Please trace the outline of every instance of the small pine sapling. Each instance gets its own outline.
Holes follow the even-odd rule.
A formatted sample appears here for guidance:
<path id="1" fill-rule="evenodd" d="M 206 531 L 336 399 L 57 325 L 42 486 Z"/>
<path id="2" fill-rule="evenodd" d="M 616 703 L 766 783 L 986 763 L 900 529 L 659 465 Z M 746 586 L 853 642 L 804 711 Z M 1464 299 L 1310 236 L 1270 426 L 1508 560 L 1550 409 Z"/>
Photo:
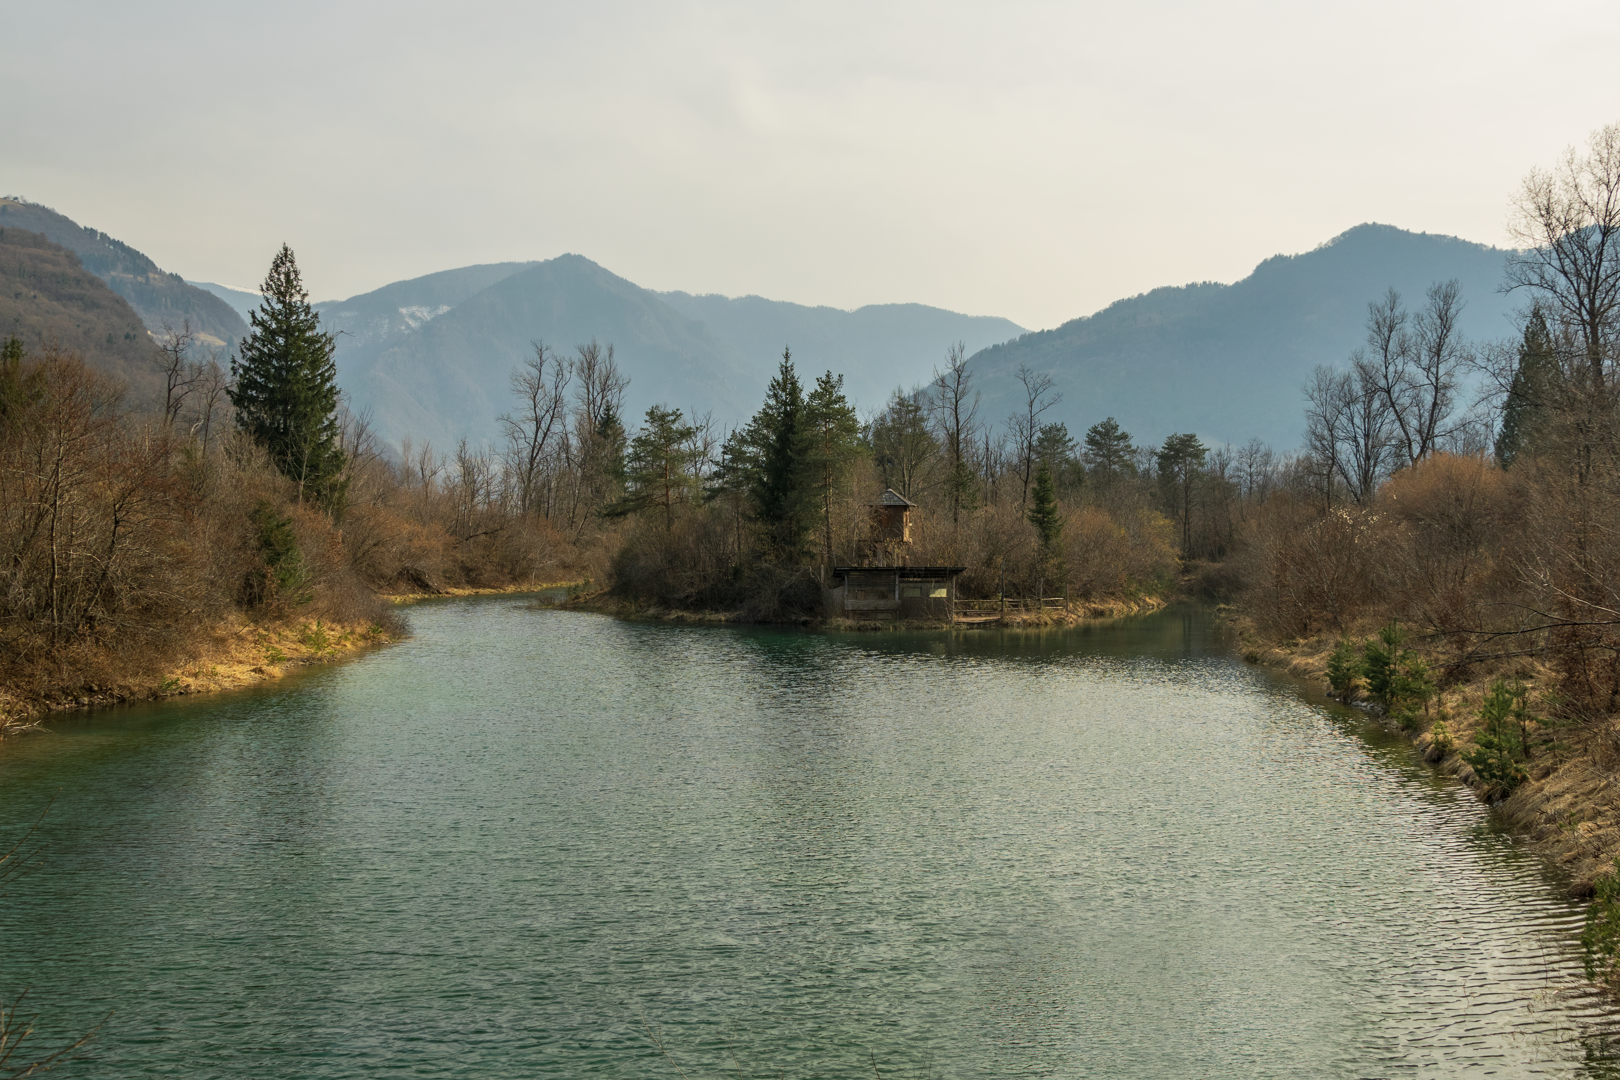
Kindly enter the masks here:
<path id="1" fill-rule="evenodd" d="M 1364 662 L 1355 645 L 1348 639 L 1341 639 L 1328 660 L 1326 670 L 1330 688 L 1334 696 L 1347 703 L 1354 700 L 1358 683 L 1364 673 Z"/>
<path id="2" fill-rule="evenodd" d="M 1497 680 L 1492 683 L 1479 713 L 1485 727 L 1474 736 L 1475 748 L 1461 755 L 1491 792 L 1508 794 L 1529 778 L 1523 763 L 1530 758 L 1529 727 L 1539 719 L 1530 713 L 1527 703 L 1528 690 L 1523 683 Z"/>

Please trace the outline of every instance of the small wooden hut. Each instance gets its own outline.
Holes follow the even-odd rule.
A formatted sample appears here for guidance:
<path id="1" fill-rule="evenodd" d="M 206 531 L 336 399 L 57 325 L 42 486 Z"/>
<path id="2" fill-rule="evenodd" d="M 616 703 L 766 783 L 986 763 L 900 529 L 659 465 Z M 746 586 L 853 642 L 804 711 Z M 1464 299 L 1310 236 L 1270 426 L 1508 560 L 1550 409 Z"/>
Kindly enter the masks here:
<path id="1" fill-rule="evenodd" d="M 916 505 L 888 487 L 872 507 L 872 536 L 875 543 L 883 547 L 909 544 L 913 541 L 911 512 Z"/>
<path id="2" fill-rule="evenodd" d="M 959 566 L 840 566 L 833 569 L 835 586 L 828 592 L 830 615 L 853 619 L 893 619 L 950 620 L 954 615 L 958 576 L 967 568 Z"/>

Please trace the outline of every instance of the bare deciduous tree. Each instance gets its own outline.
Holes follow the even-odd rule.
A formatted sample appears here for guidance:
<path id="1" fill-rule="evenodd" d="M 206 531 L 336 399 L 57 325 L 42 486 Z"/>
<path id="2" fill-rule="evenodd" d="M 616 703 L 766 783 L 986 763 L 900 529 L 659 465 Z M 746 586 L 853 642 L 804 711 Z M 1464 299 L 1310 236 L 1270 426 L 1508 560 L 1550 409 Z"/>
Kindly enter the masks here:
<path id="1" fill-rule="evenodd" d="M 933 382 L 933 406 L 946 452 L 948 473 L 946 483 L 953 527 L 959 525 L 962 512 L 974 505 L 975 478 L 968 460 L 977 431 L 977 413 L 981 397 L 973 385 L 974 374 L 968 366 L 964 343 L 958 342 L 948 348 L 945 369 L 935 371 Z"/>
<path id="2" fill-rule="evenodd" d="M 1062 402 L 1062 394 L 1054 390 L 1053 378 L 1048 374 L 1036 372 L 1021 364 L 1016 376 L 1024 390 L 1025 399 L 1024 408 L 1010 415 L 1008 425 L 1013 440 L 1021 486 L 1019 506 L 1022 511 L 1026 506 L 1035 463 L 1034 447 L 1041 427 L 1040 418 L 1050 409 Z"/>
<path id="3" fill-rule="evenodd" d="M 1614 347 L 1620 324 L 1620 124 L 1612 124 L 1592 133 L 1585 155 L 1570 147 L 1555 168 L 1530 172 L 1511 206 L 1510 232 L 1522 247 L 1508 260 L 1508 287 L 1529 291 L 1546 311 L 1549 321 L 1569 329 L 1576 355 L 1569 357 L 1586 389 L 1607 401 L 1612 398 L 1615 361 Z"/>
<path id="4" fill-rule="evenodd" d="M 190 325 L 189 319 L 185 319 L 178 331 L 166 321 L 152 361 L 164 383 L 163 422 L 171 428 L 177 420 L 186 398 L 195 386 L 199 371 L 189 355 L 197 337 Z"/>
<path id="5" fill-rule="evenodd" d="M 507 458 L 514 475 L 519 513 L 538 513 L 548 517 L 551 511 L 550 486 L 544 483 L 546 471 L 567 422 L 567 391 L 571 378 L 570 366 L 539 340 L 532 342 L 533 355 L 511 373 L 511 389 L 519 403 L 517 409 L 498 418 L 507 438 Z"/>

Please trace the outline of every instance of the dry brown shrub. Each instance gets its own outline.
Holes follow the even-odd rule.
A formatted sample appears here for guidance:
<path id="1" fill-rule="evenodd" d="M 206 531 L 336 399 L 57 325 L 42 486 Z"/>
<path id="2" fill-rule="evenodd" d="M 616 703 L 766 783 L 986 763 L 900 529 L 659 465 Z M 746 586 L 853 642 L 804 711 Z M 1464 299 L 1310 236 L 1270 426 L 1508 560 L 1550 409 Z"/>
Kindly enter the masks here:
<path id="1" fill-rule="evenodd" d="M 1335 508 L 1325 513 L 1284 495 L 1261 506 L 1253 521 L 1251 537 L 1242 558 L 1254 620 L 1271 637 L 1305 638 L 1325 628 L 1342 630 L 1355 622 L 1379 595 L 1383 545 L 1376 516 L 1359 508 Z"/>
<path id="2" fill-rule="evenodd" d="M 1177 567 L 1175 524 L 1162 514 L 1146 509 L 1129 509 L 1113 512 L 1098 506 L 1085 506 L 1069 511 L 1064 532 L 1066 565 L 1074 598 L 1118 597 L 1161 587 L 1173 577 Z"/>
<path id="3" fill-rule="evenodd" d="M 1458 642 L 1494 621 L 1493 611 L 1514 579 L 1503 557 L 1507 528 L 1522 516 L 1518 491 L 1501 470 L 1481 456 L 1462 456 L 1440 453 L 1397 473 L 1380 491 L 1376 504 L 1381 515 L 1379 526 L 1387 535 L 1386 590 L 1381 603 L 1388 612 L 1443 635 L 1462 635 Z"/>

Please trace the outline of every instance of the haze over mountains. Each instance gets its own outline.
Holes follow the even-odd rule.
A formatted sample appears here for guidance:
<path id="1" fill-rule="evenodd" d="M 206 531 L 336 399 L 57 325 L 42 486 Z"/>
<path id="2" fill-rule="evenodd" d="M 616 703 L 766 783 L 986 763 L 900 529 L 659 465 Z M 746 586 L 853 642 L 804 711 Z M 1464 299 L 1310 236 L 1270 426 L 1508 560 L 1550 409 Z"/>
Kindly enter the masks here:
<path id="1" fill-rule="evenodd" d="M 1456 277 L 1467 302 L 1461 329 L 1476 341 L 1507 337 L 1517 300 L 1500 292 L 1506 251 L 1383 225 L 1361 225 L 1307 253 L 1270 258 L 1234 285 L 1207 283 L 1157 289 L 1047 331 L 1027 332 L 1006 319 L 960 314 L 918 304 L 873 305 L 850 311 L 777 301 L 646 290 L 579 255 L 457 268 L 391 284 L 354 298 L 317 304 L 327 328 L 337 335 L 339 377 L 355 410 L 370 413 L 379 436 L 393 446 L 406 436 L 447 449 L 462 437 L 482 444 L 498 439 L 497 415 L 510 408 L 508 378 L 540 339 L 565 355 L 589 339 L 614 345 L 618 362 L 631 381 L 625 420 L 633 426 L 649 404 L 669 404 L 735 425 L 755 412 L 786 345 L 807 381 L 828 369 L 846 375 L 846 390 L 862 412 L 879 408 L 892 390 L 926 382 L 953 342 L 965 342 L 982 396 L 980 420 L 1000 425 L 1020 400 L 1019 365 L 1050 375 L 1064 400 L 1043 419 L 1064 421 L 1074 435 L 1110 414 L 1144 443 L 1189 430 L 1211 444 L 1260 438 L 1284 450 L 1299 446 L 1303 427 L 1302 385 L 1317 363 L 1339 364 L 1363 341 L 1366 304 L 1394 286 L 1417 309 L 1428 285 Z M 82 283 L 39 291 L 23 283 L 47 275 L 92 272 L 126 299 L 149 331 L 186 317 L 213 341 L 234 346 L 259 295 L 214 283 L 184 282 L 130 247 L 34 203 L 0 199 L 0 230 L 13 232 L 17 260 L 4 320 L 36 347 L 51 335 L 137 382 L 129 317 Z M 73 250 L 82 271 L 52 253 L 58 242 Z M 17 230 L 30 227 L 48 240 L 44 249 Z"/>
<path id="2" fill-rule="evenodd" d="M 496 416 L 510 408 L 509 373 L 532 353 L 531 341 L 540 340 L 566 354 L 591 339 L 614 346 L 617 362 L 630 379 L 626 422 L 633 424 L 651 404 L 669 404 L 732 424 L 746 419 L 758 406 L 785 347 L 791 347 L 799 371 L 810 378 L 828 369 L 846 376 L 846 391 L 862 405 L 876 405 L 898 384 L 925 379 L 951 343 L 961 340 L 974 349 L 1017 335 L 1022 329 L 1006 319 L 962 315 L 921 305 L 874 305 L 852 312 L 744 297 L 739 299 L 648 291 L 575 254 L 540 262 L 474 266 L 393 284 L 363 296 L 318 305 L 325 326 L 339 336 L 339 378 L 357 408 L 369 410 L 378 433 L 392 443 L 407 435 L 443 447 L 464 436 L 477 443 L 497 438 Z"/>
<path id="3" fill-rule="evenodd" d="M 1303 431 L 1302 385 L 1317 363 L 1341 363 L 1363 339 L 1367 303 L 1394 286 L 1415 309 L 1432 283 L 1457 278 L 1467 302 L 1461 327 L 1474 340 L 1508 335 L 1514 300 L 1500 293 L 1506 251 L 1447 237 L 1363 224 L 1305 254 L 1270 258 L 1235 285 L 1207 283 L 1157 289 L 1050 330 L 1027 333 L 1005 319 L 966 316 L 921 305 L 874 305 L 851 312 L 768 300 L 650 292 L 580 256 L 466 268 L 403 282 L 346 301 L 319 305 L 329 328 L 341 332 L 338 357 L 342 382 L 357 406 L 371 409 L 379 432 L 392 441 L 408 433 L 441 445 L 465 435 L 478 442 L 495 438 L 494 417 L 507 408 L 507 376 L 538 338 L 564 351 L 591 338 L 612 343 L 630 380 L 629 421 L 654 402 L 707 412 L 726 425 L 743 421 L 757 408 L 785 344 L 792 347 L 801 376 L 829 370 L 846 375 L 846 390 L 863 411 L 880 407 L 892 389 L 926 382 L 952 342 L 966 342 L 983 396 L 980 419 L 1000 424 L 1019 401 L 1018 366 L 1050 374 L 1064 400 L 1044 418 L 1066 422 L 1074 435 L 1110 414 L 1145 443 L 1188 430 L 1215 444 L 1261 438 L 1282 449 L 1299 446 Z"/>

